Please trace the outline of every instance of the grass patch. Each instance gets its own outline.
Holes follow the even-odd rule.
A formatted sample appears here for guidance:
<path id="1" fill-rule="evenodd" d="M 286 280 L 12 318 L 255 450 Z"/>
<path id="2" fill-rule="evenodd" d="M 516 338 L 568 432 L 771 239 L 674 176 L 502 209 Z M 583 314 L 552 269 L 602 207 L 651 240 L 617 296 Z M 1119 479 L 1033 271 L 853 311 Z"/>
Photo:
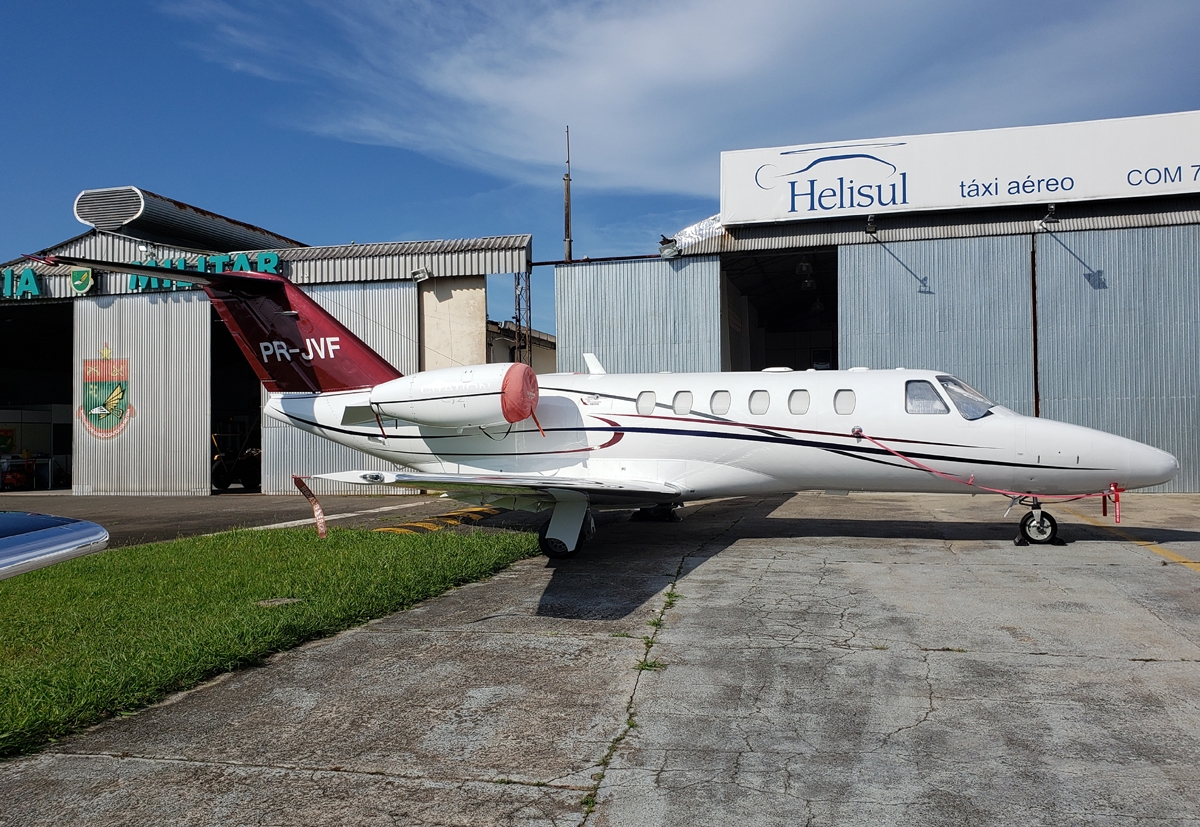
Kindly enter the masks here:
<path id="1" fill-rule="evenodd" d="M 237 532 L 117 549 L 69 561 L 0 581 L 0 756 L 29 750 L 112 715 L 130 712 L 223 672 L 262 662 L 269 655 L 411 606 L 457 585 L 482 579 L 537 551 L 535 538 L 525 533 L 439 533 L 400 535 L 334 528 L 323 542 L 309 529 Z"/>

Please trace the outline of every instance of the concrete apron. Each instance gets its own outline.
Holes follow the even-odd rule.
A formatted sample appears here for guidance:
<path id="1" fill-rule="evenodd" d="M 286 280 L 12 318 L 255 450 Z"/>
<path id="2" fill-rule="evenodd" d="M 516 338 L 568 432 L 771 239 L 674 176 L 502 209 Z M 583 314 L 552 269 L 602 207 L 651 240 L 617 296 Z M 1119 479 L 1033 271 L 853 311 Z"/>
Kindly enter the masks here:
<path id="1" fill-rule="evenodd" d="M 1054 508 L 1066 546 L 1014 547 L 1016 515 L 1004 521 L 1000 498 L 805 495 L 790 498 L 725 501 L 689 508 L 681 524 L 629 523 L 612 514 L 577 559 L 557 565 L 538 558 L 414 609 L 276 657 L 266 667 L 235 673 L 127 718 L 107 722 L 40 754 L 0 764 L 0 824 L 531 825 L 1063 824 L 1200 823 L 1200 572 L 1170 557 L 1200 561 L 1200 497 L 1180 495 L 1127 495 L 1121 536 L 1102 526 L 1095 504 Z"/>

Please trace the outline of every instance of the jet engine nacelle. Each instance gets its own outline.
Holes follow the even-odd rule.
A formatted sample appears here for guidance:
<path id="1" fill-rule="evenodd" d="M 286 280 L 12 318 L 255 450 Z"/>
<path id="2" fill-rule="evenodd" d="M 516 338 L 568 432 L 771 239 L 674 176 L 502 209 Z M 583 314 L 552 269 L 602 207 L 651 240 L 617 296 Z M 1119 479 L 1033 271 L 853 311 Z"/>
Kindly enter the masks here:
<path id="1" fill-rule="evenodd" d="M 517 363 L 496 363 L 425 371 L 377 385 L 371 390 L 370 405 L 380 416 L 431 427 L 456 428 L 500 426 L 521 421 L 532 415 L 538 404 L 539 392 L 536 375 L 528 365 Z"/>

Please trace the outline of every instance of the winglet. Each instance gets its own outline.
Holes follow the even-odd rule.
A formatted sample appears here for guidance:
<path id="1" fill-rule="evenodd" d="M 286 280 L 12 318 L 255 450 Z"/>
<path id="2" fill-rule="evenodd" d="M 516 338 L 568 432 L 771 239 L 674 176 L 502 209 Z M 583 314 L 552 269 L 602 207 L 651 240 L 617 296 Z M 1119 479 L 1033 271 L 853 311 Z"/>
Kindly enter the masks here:
<path id="1" fill-rule="evenodd" d="M 607 372 L 594 353 L 584 353 L 583 358 L 587 367 L 588 374 L 593 375 L 605 375 Z"/>

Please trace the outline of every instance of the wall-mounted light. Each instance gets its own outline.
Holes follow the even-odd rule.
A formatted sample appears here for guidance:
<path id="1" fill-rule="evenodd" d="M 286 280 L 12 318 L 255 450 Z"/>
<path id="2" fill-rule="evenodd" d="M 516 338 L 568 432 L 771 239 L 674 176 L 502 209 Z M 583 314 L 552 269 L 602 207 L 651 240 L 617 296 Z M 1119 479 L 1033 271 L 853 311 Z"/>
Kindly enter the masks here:
<path id="1" fill-rule="evenodd" d="M 680 253 L 677 242 L 674 238 L 668 238 L 664 235 L 661 235 L 661 239 L 659 245 L 659 255 L 663 258 L 670 258 L 678 256 Z"/>
<path id="2" fill-rule="evenodd" d="M 865 229 L 866 234 L 873 236 L 875 236 L 877 232 L 874 215 L 869 215 Z"/>
<path id="3" fill-rule="evenodd" d="M 1060 220 L 1056 217 L 1055 210 L 1056 209 L 1054 204 L 1049 204 L 1046 216 L 1040 221 L 1043 225 L 1060 223 Z"/>
<path id="4" fill-rule="evenodd" d="M 426 267 L 421 267 L 411 271 L 410 275 L 413 281 L 418 282 L 422 282 L 432 277 L 432 273 L 430 269 Z"/>

